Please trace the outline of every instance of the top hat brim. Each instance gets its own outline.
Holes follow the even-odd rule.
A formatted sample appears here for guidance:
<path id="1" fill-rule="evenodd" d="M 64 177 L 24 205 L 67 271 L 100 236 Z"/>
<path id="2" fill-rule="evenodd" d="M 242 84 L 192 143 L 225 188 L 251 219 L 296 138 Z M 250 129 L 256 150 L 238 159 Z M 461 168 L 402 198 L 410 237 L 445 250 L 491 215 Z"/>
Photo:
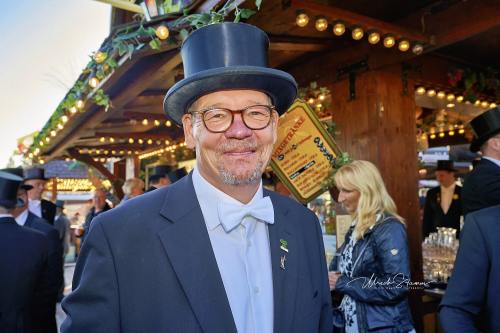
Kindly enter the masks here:
<path id="1" fill-rule="evenodd" d="M 476 138 L 471 142 L 470 149 L 471 152 L 478 152 L 483 144 L 489 139 L 495 135 L 499 133 L 500 133 L 500 129 L 498 129 L 496 130 L 491 132 L 481 136 L 481 137 Z"/>
<path id="2" fill-rule="evenodd" d="M 440 167 L 442 168 L 436 168 L 435 171 L 445 171 L 454 172 L 458 172 L 458 170 L 454 168 L 446 168 Z"/>
<path id="3" fill-rule="evenodd" d="M 297 85 L 293 77 L 289 74 L 285 72 L 271 68 L 252 66 L 235 66 L 231 67 L 224 67 L 206 70 L 198 73 L 182 80 L 177 83 L 170 89 L 165 97 L 163 106 L 166 114 L 175 122 L 180 126 L 182 123 L 182 117 L 193 102 L 199 98 L 210 93 L 223 90 L 254 90 L 264 92 L 270 96 L 277 110 L 280 115 L 286 112 L 295 99 L 297 92 Z"/>
<path id="4" fill-rule="evenodd" d="M 28 176 L 24 178 L 24 181 L 31 180 L 42 180 L 47 181 L 51 178 L 42 177 L 34 176 Z"/>

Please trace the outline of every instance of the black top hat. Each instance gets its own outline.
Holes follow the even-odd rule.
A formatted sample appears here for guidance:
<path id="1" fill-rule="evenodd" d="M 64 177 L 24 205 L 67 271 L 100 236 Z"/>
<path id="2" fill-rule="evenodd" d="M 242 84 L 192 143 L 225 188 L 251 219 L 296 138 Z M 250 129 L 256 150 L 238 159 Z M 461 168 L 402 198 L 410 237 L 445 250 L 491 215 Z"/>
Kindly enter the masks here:
<path id="1" fill-rule="evenodd" d="M 35 167 L 27 169 L 24 170 L 24 179 L 26 180 L 37 179 L 44 180 L 48 180 L 48 178 L 45 178 L 45 173 L 43 168 Z"/>
<path id="2" fill-rule="evenodd" d="M 23 179 L 20 177 L 11 173 L 3 171 L 0 171 L 0 206 L 7 208 L 12 208 L 16 206 L 17 202 L 18 189 Z"/>
<path id="3" fill-rule="evenodd" d="M 500 107 L 496 107 L 487 111 L 476 117 L 469 123 L 475 135 L 475 137 L 471 144 L 470 149 L 473 152 L 477 152 L 480 148 L 488 139 L 492 137 L 496 134 L 500 132 Z"/>
<path id="4" fill-rule="evenodd" d="M 184 42 L 181 49 L 185 78 L 177 83 L 168 90 L 164 100 L 164 110 L 170 118 L 180 125 L 182 116 L 196 99 L 204 95 L 221 90 L 246 89 L 261 91 L 269 95 L 279 114 L 284 113 L 293 102 L 297 94 L 297 85 L 293 77 L 288 73 L 267 67 L 267 53 L 269 45 L 269 40 L 265 32 L 254 26 L 242 23 L 227 23 L 212 24 L 194 31 Z"/>
<path id="5" fill-rule="evenodd" d="M 452 160 L 438 160 L 437 163 L 436 171 L 449 171 L 454 172 L 458 171 L 454 168 L 454 164 Z"/>
<path id="6" fill-rule="evenodd" d="M 17 167 L 15 168 L 9 168 L 1 169 L 0 171 L 4 171 L 22 178 L 24 177 L 23 169 L 21 167 Z M 32 189 L 33 187 L 33 186 L 25 184 L 24 183 L 21 183 L 20 187 L 27 191 Z"/>
<path id="7" fill-rule="evenodd" d="M 168 173 L 168 177 L 171 182 L 172 183 L 173 183 L 179 180 L 183 177 L 187 175 L 188 173 L 185 167 L 183 167 L 172 171 Z"/>

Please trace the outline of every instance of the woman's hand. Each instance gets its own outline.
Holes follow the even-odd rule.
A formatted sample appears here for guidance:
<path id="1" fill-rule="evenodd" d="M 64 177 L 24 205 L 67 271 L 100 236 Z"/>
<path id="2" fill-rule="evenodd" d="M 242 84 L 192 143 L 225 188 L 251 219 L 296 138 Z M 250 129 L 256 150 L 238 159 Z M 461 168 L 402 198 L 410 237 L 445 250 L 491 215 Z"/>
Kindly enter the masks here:
<path id="1" fill-rule="evenodd" d="M 328 272 L 328 273 L 329 280 L 330 290 L 334 290 L 336 285 L 337 279 L 340 277 L 341 273 L 339 272 Z"/>

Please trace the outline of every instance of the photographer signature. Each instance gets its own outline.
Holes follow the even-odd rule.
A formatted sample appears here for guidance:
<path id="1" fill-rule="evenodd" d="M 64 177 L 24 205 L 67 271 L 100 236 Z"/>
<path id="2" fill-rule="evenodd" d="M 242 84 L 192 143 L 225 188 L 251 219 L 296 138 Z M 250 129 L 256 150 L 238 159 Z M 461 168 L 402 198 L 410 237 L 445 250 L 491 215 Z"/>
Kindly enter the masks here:
<path id="1" fill-rule="evenodd" d="M 420 282 L 416 281 L 412 281 L 402 273 L 398 273 L 392 276 L 378 277 L 373 274 L 369 277 L 357 277 L 348 282 L 347 285 L 351 285 L 350 284 L 360 280 L 363 281 L 362 286 L 360 286 L 364 289 L 369 288 L 391 288 L 389 289 L 402 288 L 414 289 L 421 288 L 429 288 L 432 281 L 424 281 Z"/>

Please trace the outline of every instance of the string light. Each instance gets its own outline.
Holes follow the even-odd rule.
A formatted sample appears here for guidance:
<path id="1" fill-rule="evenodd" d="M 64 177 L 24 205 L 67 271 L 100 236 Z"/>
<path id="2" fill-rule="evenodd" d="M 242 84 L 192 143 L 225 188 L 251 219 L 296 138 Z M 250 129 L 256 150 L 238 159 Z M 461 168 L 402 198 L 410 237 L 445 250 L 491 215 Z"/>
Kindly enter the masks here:
<path id="1" fill-rule="evenodd" d="M 434 97 L 436 95 L 436 91 L 433 89 L 431 89 L 427 91 L 427 96 L 432 97 Z"/>
<path id="2" fill-rule="evenodd" d="M 424 95 L 426 91 L 424 87 L 419 87 L 416 89 L 416 93 L 419 95 Z"/>
<path id="3" fill-rule="evenodd" d="M 151 145 L 153 142 L 153 140 L 152 139 L 148 139 L 147 142 L 147 144 Z"/>
<path id="4" fill-rule="evenodd" d="M 94 55 L 94 60 L 99 64 L 105 61 L 107 57 L 107 53 L 99 51 Z"/>
<path id="5" fill-rule="evenodd" d="M 145 126 L 147 126 L 149 123 L 148 119 L 144 118 L 146 119 L 143 119 L 142 124 Z"/>
<path id="6" fill-rule="evenodd" d="M 355 40 L 359 40 L 363 38 L 364 34 L 364 32 L 362 28 L 358 26 L 356 27 L 354 27 L 351 34 L 353 39 Z"/>
<path id="7" fill-rule="evenodd" d="M 445 92 L 441 91 L 440 90 L 437 94 L 437 97 L 440 99 L 444 99 L 446 95 Z"/>
<path id="8" fill-rule="evenodd" d="M 160 126 L 160 124 L 161 124 L 159 120 L 154 120 L 154 125 L 156 126 Z"/>
<path id="9" fill-rule="evenodd" d="M 133 144 L 134 143 L 134 139 L 133 138 L 129 138 L 128 140 L 129 144 Z"/>
<path id="10" fill-rule="evenodd" d="M 145 143 L 144 142 L 143 139 L 138 139 L 138 143 L 141 144 Z"/>
<path id="11" fill-rule="evenodd" d="M 315 28 L 319 31 L 325 31 L 328 27 L 328 21 L 323 17 L 319 17 L 315 22 Z"/>
<path id="12" fill-rule="evenodd" d="M 456 99 L 457 102 L 461 103 L 464 99 L 464 97 L 462 96 L 457 96 Z"/>
<path id="13" fill-rule="evenodd" d="M 64 115 L 61 117 L 61 121 L 62 119 L 63 123 L 66 123 L 68 120 L 69 119 L 68 116 Z"/>
<path id="14" fill-rule="evenodd" d="M 344 22 L 340 21 L 337 21 L 333 23 L 333 30 L 332 28 L 333 33 L 337 36 L 340 36 L 344 34 L 346 30 L 346 27 Z"/>
<path id="15" fill-rule="evenodd" d="M 110 137 L 109 140 L 111 143 L 114 143 L 115 141 L 116 140 L 112 137 Z"/>
<path id="16" fill-rule="evenodd" d="M 105 141 L 105 137 L 101 137 L 99 141 L 102 143 L 106 142 Z"/>
<path id="17" fill-rule="evenodd" d="M 158 38 L 162 40 L 164 40 L 168 38 L 169 36 L 169 30 L 166 26 L 162 25 L 161 25 L 157 27 L 155 33 Z"/>
<path id="18" fill-rule="evenodd" d="M 76 108 L 81 110 L 81 108 L 82 110 L 85 104 L 83 100 L 79 99 L 78 101 L 77 99 L 76 105 L 75 103 Z"/>
<path id="19" fill-rule="evenodd" d="M 392 48 L 395 44 L 395 40 L 394 36 L 390 34 L 386 34 L 384 37 L 383 41 L 383 45 L 387 48 Z"/>
<path id="20" fill-rule="evenodd" d="M 64 127 L 60 122 L 57 126 L 58 128 L 58 129 L 62 130 Z"/>
<path id="21" fill-rule="evenodd" d="M 307 14 L 303 12 L 299 12 L 296 18 L 296 24 L 300 27 L 304 27 L 308 24 L 309 20 L 309 18 Z"/>
<path id="22" fill-rule="evenodd" d="M 450 95 L 449 93 L 446 97 L 447 100 L 451 102 L 452 101 L 455 99 L 455 95 L 450 93 Z"/>
<path id="23" fill-rule="evenodd" d="M 368 38 L 369 43 L 374 45 L 378 43 L 379 42 L 381 38 L 380 33 L 377 32 L 377 31 L 373 31 L 369 33 Z"/>
<path id="24" fill-rule="evenodd" d="M 490 105 L 489 104 L 487 101 L 484 101 L 481 103 L 481 107 L 486 108 Z"/>
<path id="25" fill-rule="evenodd" d="M 498 105 L 496 103 L 492 103 L 488 106 L 491 108 L 494 108 Z"/>
<path id="26" fill-rule="evenodd" d="M 408 40 L 404 39 L 399 41 L 398 48 L 400 51 L 405 52 L 409 50 L 410 46 L 410 42 Z"/>
<path id="27" fill-rule="evenodd" d="M 89 82 L 89 86 L 93 88 L 96 88 L 98 86 L 99 82 L 99 80 L 95 77 L 91 77 L 93 78 L 90 78 Z"/>
<path id="28" fill-rule="evenodd" d="M 168 119 L 165 123 L 166 126 L 169 127 L 172 125 L 171 121 L 169 120 Z"/>
<path id="29" fill-rule="evenodd" d="M 419 55 L 423 53 L 424 49 L 423 45 L 421 43 L 417 43 L 413 45 L 412 51 L 415 55 Z"/>
<path id="30" fill-rule="evenodd" d="M 45 139 L 46 143 L 49 143 L 50 141 L 50 137 L 46 137 Z"/>
<path id="31" fill-rule="evenodd" d="M 77 107 L 73 106 L 70 108 L 70 113 L 73 114 L 77 113 L 78 110 Z"/>

